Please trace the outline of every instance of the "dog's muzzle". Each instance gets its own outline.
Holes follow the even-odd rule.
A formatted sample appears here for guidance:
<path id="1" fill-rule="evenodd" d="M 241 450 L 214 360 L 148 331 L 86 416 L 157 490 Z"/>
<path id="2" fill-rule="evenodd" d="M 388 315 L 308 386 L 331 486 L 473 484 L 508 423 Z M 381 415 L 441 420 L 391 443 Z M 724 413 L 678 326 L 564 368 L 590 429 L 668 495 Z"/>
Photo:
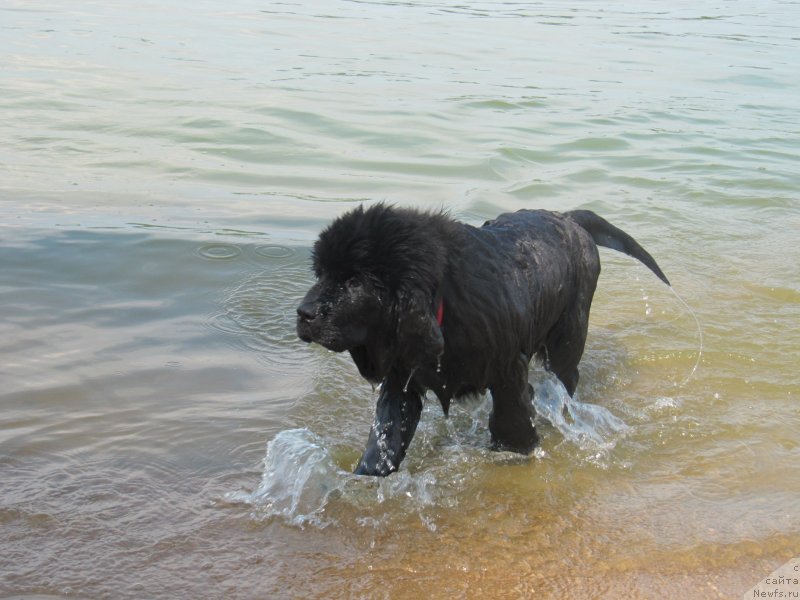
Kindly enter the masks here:
<path id="1" fill-rule="evenodd" d="M 310 302 L 304 302 L 297 307 L 297 323 L 296 327 L 298 337 L 303 341 L 308 343 L 313 341 L 312 329 L 312 325 L 317 315 L 317 304 Z"/>

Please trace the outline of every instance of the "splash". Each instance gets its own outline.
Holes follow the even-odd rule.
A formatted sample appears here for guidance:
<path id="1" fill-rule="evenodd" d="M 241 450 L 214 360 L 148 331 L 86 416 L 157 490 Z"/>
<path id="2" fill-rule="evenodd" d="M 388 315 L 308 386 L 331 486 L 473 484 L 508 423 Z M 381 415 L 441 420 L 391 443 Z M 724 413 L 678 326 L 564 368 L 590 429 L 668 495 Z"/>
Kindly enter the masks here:
<path id="1" fill-rule="evenodd" d="M 414 474 L 404 471 L 399 471 L 395 476 L 382 478 L 378 481 L 377 496 L 378 503 L 383 503 L 394 498 L 405 498 L 420 508 L 436 505 L 437 496 L 437 487 L 440 483 L 435 473 L 429 470 Z"/>
<path id="2" fill-rule="evenodd" d="M 598 405 L 580 402 L 570 397 L 563 385 L 553 376 L 549 376 L 537 385 L 534 397 L 534 406 L 539 416 L 548 420 L 562 435 L 568 441 L 585 450 L 604 454 L 614 448 L 619 438 L 631 429 L 628 425 L 605 408 Z"/>
<path id="3" fill-rule="evenodd" d="M 225 501 L 252 506 L 252 517 L 259 520 L 278 519 L 292 526 L 323 528 L 337 523 L 337 509 L 330 510 L 332 501 L 357 508 L 363 518 L 356 521 L 358 525 L 385 524 L 400 516 L 417 515 L 429 531 L 437 531 L 436 512 L 443 507 L 456 508 L 462 493 L 481 472 L 480 464 L 525 461 L 527 456 L 489 452 L 484 428 L 491 408 L 491 400 L 484 396 L 467 403 L 454 412 L 455 421 L 444 420 L 445 434 L 437 431 L 440 421 L 428 419 L 423 422 L 417 437 L 417 460 L 386 478 L 359 477 L 338 467 L 321 438 L 306 428 L 281 431 L 267 445 L 261 482 L 253 492 L 238 491 L 225 494 Z M 570 398 L 562 384 L 551 374 L 536 385 L 534 404 L 538 416 L 550 422 L 567 442 L 590 454 L 586 460 L 602 463 L 629 427 L 605 408 Z M 546 459 L 546 453 L 539 448 L 533 456 L 538 460 Z M 433 452 L 437 458 L 428 463 Z"/>
<path id="4" fill-rule="evenodd" d="M 677 386 L 681 387 L 685 386 L 694 375 L 700 363 L 704 347 L 703 331 L 698 318 L 695 312 L 691 307 L 678 293 L 672 286 L 668 287 L 679 301 L 690 314 L 694 320 L 698 337 L 698 350 L 696 360 L 692 368 L 686 378 Z"/>
<path id="5" fill-rule="evenodd" d="M 261 483 L 254 492 L 240 491 L 224 494 L 225 501 L 234 504 L 244 504 L 253 507 L 252 517 L 257 520 L 277 519 L 292 526 L 324 528 L 330 525 L 341 524 L 339 511 L 329 509 L 334 499 L 357 510 L 360 514 L 355 523 L 360 526 L 380 529 L 396 519 L 416 515 L 429 531 L 436 531 L 435 509 L 443 505 L 452 506 L 457 500 L 448 497 L 454 494 L 452 482 L 435 468 L 414 473 L 403 470 L 384 478 L 356 476 L 337 467 L 321 438 L 307 429 L 293 429 L 280 432 L 268 443 Z"/>
<path id="6" fill-rule="evenodd" d="M 347 480 L 346 475 L 335 464 L 320 438 L 307 429 L 293 429 L 280 432 L 268 444 L 261 483 L 253 493 L 233 492 L 225 495 L 225 499 L 231 502 L 249 504 L 254 507 L 254 517 L 263 518 L 278 517 L 293 525 L 302 526 L 309 524 L 321 527 L 325 525 L 322 516 L 329 501 L 336 494 L 341 492 Z"/>

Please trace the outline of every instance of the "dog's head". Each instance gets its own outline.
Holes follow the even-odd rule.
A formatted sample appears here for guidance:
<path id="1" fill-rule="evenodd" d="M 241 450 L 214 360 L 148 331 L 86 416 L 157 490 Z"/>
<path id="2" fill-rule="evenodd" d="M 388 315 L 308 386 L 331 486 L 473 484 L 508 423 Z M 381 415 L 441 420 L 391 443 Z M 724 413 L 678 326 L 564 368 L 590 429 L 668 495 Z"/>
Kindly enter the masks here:
<path id="1" fill-rule="evenodd" d="M 443 350 L 444 344 L 441 331 L 436 319 L 434 301 L 443 276 L 445 253 L 437 223 L 445 224 L 448 220 L 442 215 L 432 215 L 378 204 L 366 210 L 360 207 L 341 216 L 322 232 L 313 249 L 313 267 L 317 280 L 298 306 L 297 334 L 305 342 L 316 342 L 333 351 L 349 351 L 362 375 L 370 381 L 380 382 L 394 366 L 410 369 L 427 362 L 434 362 Z"/>

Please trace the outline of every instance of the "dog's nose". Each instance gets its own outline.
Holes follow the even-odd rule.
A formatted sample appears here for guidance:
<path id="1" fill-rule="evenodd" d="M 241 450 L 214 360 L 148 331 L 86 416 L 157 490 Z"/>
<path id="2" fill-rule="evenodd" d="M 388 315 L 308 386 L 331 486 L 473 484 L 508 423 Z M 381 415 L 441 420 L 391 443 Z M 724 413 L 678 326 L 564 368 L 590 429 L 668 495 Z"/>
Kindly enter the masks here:
<path id="1" fill-rule="evenodd" d="M 310 321 L 314 319 L 316 315 L 316 305 L 311 302 L 306 302 L 299 305 L 297 309 L 297 313 L 299 318 L 305 321 Z"/>

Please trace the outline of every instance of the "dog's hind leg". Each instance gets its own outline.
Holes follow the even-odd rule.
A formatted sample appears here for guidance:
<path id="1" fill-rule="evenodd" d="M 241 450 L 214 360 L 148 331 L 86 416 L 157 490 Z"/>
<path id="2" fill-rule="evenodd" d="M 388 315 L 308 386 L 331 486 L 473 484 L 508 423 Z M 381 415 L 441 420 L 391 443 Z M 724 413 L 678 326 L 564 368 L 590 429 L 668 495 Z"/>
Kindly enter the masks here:
<path id="1" fill-rule="evenodd" d="M 538 439 L 533 422 L 534 411 L 532 403 L 533 395 L 532 388 L 528 382 L 528 357 L 522 354 L 500 381 L 494 383 L 489 387 L 492 395 L 493 406 L 489 421 L 493 449 L 524 453 L 528 453 L 536 446 Z"/>
<path id="2" fill-rule="evenodd" d="M 364 452 L 355 471 L 358 475 L 386 476 L 397 470 L 413 437 L 422 412 L 422 402 L 420 394 L 412 388 L 390 375 L 382 387 L 377 403 L 374 420 Z"/>
<path id="3" fill-rule="evenodd" d="M 588 306 L 585 310 L 567 311 L 550 331 L 545 341 L 544 350 L 539 353 L 544 362 L 545 368 L 554 374 L 564 385 L 569 395 L 573 396 L 578 384 L 579 374 L 578 365 L 582 356 L 588 331 Z"/>

